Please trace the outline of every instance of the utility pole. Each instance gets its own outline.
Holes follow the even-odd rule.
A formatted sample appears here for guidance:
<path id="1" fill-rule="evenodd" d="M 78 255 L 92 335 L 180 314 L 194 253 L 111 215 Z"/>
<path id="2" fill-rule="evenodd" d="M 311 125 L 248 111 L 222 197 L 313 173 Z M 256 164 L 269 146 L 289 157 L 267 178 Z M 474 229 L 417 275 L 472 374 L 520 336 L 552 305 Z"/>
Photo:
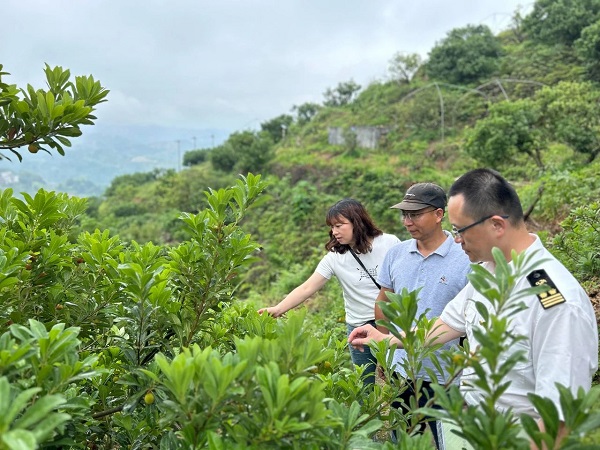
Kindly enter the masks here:
<path id="1" fill-rule="evenodd" d="M 214 148 L 214 134 L 211 134 L 212 144 L 212 148 Z"/>
<path id="2" fill-rule="evenodd" d="M 197 149 L 196 144 L 196 138 L 195 136 L 191 139 L 193 139 L 193 150 Z"/>

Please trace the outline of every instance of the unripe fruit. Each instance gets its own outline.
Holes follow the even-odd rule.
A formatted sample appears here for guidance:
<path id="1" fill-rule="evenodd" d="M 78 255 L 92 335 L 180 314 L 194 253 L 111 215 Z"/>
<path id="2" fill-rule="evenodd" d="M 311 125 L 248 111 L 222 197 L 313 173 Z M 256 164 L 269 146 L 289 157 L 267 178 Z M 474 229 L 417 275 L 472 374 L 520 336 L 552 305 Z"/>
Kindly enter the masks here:
<path id="1" fill-rule="evenodd" d="M 30 143 L 28 147 L 29 152 L 33 153 L 37 153 L 39 149 L 39 145 L 36 143 Z"/>
<path id="2" fill-rule="evenodd" d="M 61 304 L 57 304 L 55 307 L 56 310 L 61 310 L 65 307 Z"/>
<path id="3" fill-rule="evenodd" d="M 146 393 L 144 397 L 144 401 L 146 405 L 150 405 L 154 403 L 155 399 L 154 394 L 150 391 Z"/>

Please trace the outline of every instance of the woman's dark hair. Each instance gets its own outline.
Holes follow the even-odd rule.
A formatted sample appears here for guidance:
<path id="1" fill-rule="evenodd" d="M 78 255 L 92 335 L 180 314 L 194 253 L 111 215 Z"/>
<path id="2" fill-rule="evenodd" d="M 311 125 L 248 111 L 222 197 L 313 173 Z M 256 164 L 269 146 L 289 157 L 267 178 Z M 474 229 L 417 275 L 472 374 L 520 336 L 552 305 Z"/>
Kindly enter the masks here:
<path id="1" fill-rule="evenodd" d="M 464 200 L 463 212 L 471 217 L 476 219 L 494 214 L 509 216 L 509 222 L 516 226 L 523 220 L 523 212 L 521 203 L 517 193 L 513 186 L 495 170 L 482 168 L 470 171 L 458 178 L 450 188 L 449 197 L 463 194 Z"/>
<path id="2" fill-rule="evenodd" d="M 326 216 L 326 224 L 330 227 L 339 222 L 342 217 L 350 222 L 353 226 L 353 230 L 354 250 L 358 253 L 364 254 L 370 252 L 372 248 L 370 241 L 375 237 L 383 234 L 383 231 L 377 227 L 361 203 L 351 198 L 347 198 L 339 201 L 330 208 Z M 331 228 L 329 234 L 330 238 L 325 247 L 327 250 L 343 254 L 349 249 L 349 245 L 339 243 L 333 236 Z"/>

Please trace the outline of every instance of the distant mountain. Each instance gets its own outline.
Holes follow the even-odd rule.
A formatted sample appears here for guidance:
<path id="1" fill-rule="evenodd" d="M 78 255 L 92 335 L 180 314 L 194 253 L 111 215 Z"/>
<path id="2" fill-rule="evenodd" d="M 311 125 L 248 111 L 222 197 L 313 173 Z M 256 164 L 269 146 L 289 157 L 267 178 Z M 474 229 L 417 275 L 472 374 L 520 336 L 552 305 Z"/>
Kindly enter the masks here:
<path id="1" fill-rule="evenodd" d="M 73 147 L 65 149 L 65 156 L 61 156 L 53 151 L 51 155 L 44 152 L 33 154 L 28 153 L 26 148 L 22 149 L 23 162 L 19 163 L 18 159 L 9 152 L 4 152 L 12 161 L 0 160 L 0 189 L 11 188 L 16 192 L 26 192 L 33 194 L 40 188 L 64 192 L 78 196 L 97 196 L 102 194 L 116 176 L 139 172 L 149 172 L 156 168 L 180 170 L 184 153 L 195 148 L 211 148 L 224 142 L 232 131 L 219 129 L 179 129 L 144 126 L 132 126 L 100 124 L 83 128 L 83 135 L 72 140 Z"/>

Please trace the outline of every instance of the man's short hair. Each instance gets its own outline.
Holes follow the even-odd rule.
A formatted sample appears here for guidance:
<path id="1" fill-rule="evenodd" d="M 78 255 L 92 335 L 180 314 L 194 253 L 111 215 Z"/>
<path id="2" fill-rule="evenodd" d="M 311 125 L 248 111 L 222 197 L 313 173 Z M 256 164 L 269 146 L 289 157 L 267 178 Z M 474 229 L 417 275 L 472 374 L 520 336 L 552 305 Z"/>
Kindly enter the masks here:
<path id="1" fill-rule="evenodd" d="M 454 182 L 449 191 L 449 198 L 461 194 L 465 200 L 463 212 L 475 219 L 491 215 L 509 215 L 509 222 L 515 225 L 523 221 L 523 210 L 520 200 L 516 191 L 510 183 L 495 170 L 483 168 L 470 171 L 462 175 Z"/>

